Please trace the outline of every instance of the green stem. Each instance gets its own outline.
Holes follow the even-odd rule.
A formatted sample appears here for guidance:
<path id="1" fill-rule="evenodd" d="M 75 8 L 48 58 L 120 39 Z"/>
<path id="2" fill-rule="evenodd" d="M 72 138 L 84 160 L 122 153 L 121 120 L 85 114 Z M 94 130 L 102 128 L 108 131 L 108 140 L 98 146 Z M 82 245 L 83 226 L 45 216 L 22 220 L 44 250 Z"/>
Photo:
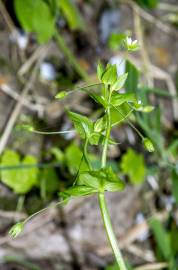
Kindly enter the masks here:
<path id="1" fill-rule="evenodd" d="M 65 41 L 63 37 L 56 31 L 54 35 L 54 36 L 56 40 L 58 45 L 63 52 L 64 54 L 67 58 L 69 62 L 70 63 L 72 64 L 76 71 L 80 76 L 82 79 L 86 80 L 88 77 L 87 73 L 82 69 L 76 58 L 72 52 L 68 47 L 68 46 Z"/>
<path id="2" fill-rule="evenodd" d="M 110 218 L 107 207 L 105 199 L 104 193 L 99 193 L 98 195 L 100 207 L 101 212 L 103 221 L 104 223 L 105 229 L 107 233 L 108 238 L 112 248 L 113 252 L 115 256 L 115 258 L 120 270 L 127 270 L 126 266 L 125 264 L 121 253 L 119 247 L 114 233 L 113 230 Z"/>
<path id="3" fill-rule="evenodd" d="M 87 151 L 88 143 L 88 139 L 86 139 L 84 145 L 84 151 L 83 149 L 84 153 L 83 151 L 84 155 L 84 158 L 86 162 L 89 169 L 90 171 L 91 169 L 91 165 L 89 160 Z"/>
<path id="4" fill-rule="evenodd" d="M 106 129 L 105 140 L 103 148 L 102 158 L 101 162 L 101 166 L 103 169 L 106 165 L 107 156 L 108 144 L 110 136 L 111 126 L 111 119 L 110 110 L 110 106 L 108 106 L 106 113 Z M 111 95 L 111 93 L 109 93 L 108 103 L 110 103 Z M 108 89 L 109 91 L 109 88 Z"/>
<path id="5" fill-rule="evenodd" d="M 99 192 L 98 195 L 99 203 L 103 221 L 106 232 L 111 246 L 117 263 L 120 270 L 127 270 L 118 245 L 117 242 L 112 226 L 109 214 L 106 203 L 105 198 L 104 192 Z M 106 127 L 106 135 L 104 144 L 103 149 L 102 155 L 101 166 L 102 168 L 106 167 L 107 156 L 108 144 L 110 136 L 111 128 L 111 122 L 110 107 L 111 106 L 109 105 L 106 112 L 106 122 L 107 120 Z M 109 102 L 108 103 L 110 104 L 111 94 L 109 87 L 108 88 L 109 96 L 108 100 Z"/>

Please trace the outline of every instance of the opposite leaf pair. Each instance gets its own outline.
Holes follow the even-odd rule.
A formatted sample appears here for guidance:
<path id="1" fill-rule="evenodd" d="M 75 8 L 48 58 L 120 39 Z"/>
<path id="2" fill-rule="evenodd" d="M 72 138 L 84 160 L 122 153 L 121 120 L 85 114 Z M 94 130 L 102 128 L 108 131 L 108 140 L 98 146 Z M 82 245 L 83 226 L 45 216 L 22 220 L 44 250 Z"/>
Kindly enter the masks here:
<path id="1" fill-rule="evenodd" d="M 77 181 L 77 185 L 74 186 L 69 188 L 65 191 L 59 194 L 65 199 L 68 198 L 84 196 L 89 195 L 94 193 L 107 191 L 114 192 L 123 190 L 125 186 L 124 182 L 120 179 L 117 176 L 113 171 L 111 167 L 107 168 L 103 168 L 99 170 L 94 170 L 81 172 L 78 177 Z"/>

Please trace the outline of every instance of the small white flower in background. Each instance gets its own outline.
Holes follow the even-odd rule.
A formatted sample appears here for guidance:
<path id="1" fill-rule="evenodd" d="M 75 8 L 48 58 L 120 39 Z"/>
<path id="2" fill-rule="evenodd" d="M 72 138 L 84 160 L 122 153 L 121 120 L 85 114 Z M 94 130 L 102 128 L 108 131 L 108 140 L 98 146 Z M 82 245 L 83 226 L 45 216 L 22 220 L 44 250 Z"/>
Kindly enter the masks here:
<path id="1" fill-rule="evenodd" d="M 56 72 L 55 68 L 51 63 L 47 62 L 43 62 L 40 66 L 40 75 L 43 80 L 51 81 L 56 79 Z"/>
<path id="2" fill-rule="evenodd" d="M 27 34 L 23 32 L 18 31 L 14 31 L 10 36 L 10 40 L 18 45 L 18 46 L 21 50 L 25 50 L 27 48 L 29 40 L 29 38 L 28 34 Z"/>
<path id="3" fill-rule="evenodd" d="M 146 227 L 146 229 L 141 231 L 137 238 L 140 242 L 142 242 L 146 240 L 149 236 L 149 231 Z M 142 224 L 146 222 L 146 221 L 145 217 L 143 213 L 139 212 L 138 214 L 137 212 L 136 219 L 136 224 Z"/>
<path id="4" fill-rule="evenodd" d="M 139 50 L 139 45 L 137 40 L 135 40 L 133 41 L 131 37 L 126 37 L 125 43 L 128 51 L 135 51 Z"/>

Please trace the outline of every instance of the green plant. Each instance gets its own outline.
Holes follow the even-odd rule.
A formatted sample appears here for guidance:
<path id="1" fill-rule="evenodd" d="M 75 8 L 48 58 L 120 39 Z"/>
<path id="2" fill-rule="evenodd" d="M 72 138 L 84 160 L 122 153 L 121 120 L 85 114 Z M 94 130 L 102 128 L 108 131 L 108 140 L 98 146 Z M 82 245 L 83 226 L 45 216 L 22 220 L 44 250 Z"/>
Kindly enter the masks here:
<path id="1" fill-rule="evenodd" d="M 14 0 L 14 7 L 16 14 L 17 18 L 23 29 L 27 32 L 31 32 L 35 34 L 38 42 L 41 43 L 47 43 L 50 39 L 54 37 L 58 45 L 68 60 L 82 79 L 86 79 L 88 74 L 81 68 L 76 58 L 72 52 L 67 45 L 62 35 L 58 31 L 56 26 L 59 15 L 64 17 L 67 22 L 69 26 L 72 30 L 85 30 L 85 24 L 76 6 L 71 0 L 34 0 L 36 1 L 30 0 L 25 1 L 21 0 Z"/>
<path id="2" fill-rule="evenodd" d="M 82 155 L 80 154 L 81 159 L 78 165 L 76 177 L 73 185 L 60 193 L 61 200 L 58 204 L 62 204 L 73 198 L 90 195 L 97 194 L 103 221 L 107 234 L 110 243 L 118 266 L 120 270 L 126 270 L 127 268 L 119 248 L 117 242 L 112 226 L 105 198 L 105 192 L 109 191 L 110 192 L 122 191 L 125 185 L 124 182 L 116 172 L 112 168 L 107 160 L 108 146 L 117 143 L 111 136 L 112 128 L 123 121 L 127 121 L 131 125 L 141 138 L 144 146 L 150 152 L 154 151 L 154 147 L 149 139 L 144 137 L 128 119 L 128 116 L 134 111 L 149 111 L 138 101 L 134 93 L 123 93 L 118 91 L 123 88 L 128 76 L 127 73 L 120 75 L 117 74 L 117 66 L 109 64 L 105 67 L 98 63 L 97 70 L 97 75 L 100 82 L 98 85 L 101 86 L 99 91 L 90 90 L 93 85 L 83 87 L 77 90 L 85 91 L 94 102 L 97 103 L 100 108 L 100 114 L 97 119 L 91 119 L 76 112 L 67 111 L 68 116 L 72 122 L 76 131 L 79 135 L 83 142 L 83 151 Z M 89 146 L 94 145 L 99 146 L 102 150 L 99 164 L 99 168 L 95 168 L 93 165 Z M 28 219 L 15 225 L 10 232 L 12 236 L 17 236 L 23 228 L 25 223 L 32 217 L 29 217 Z M 138 46 L 137 41 L 133 42 L 130 38 L 125 40 L 126 48 L 130 51 L 135 51 Z M 56 98 L 60 99 L 70 94 L 70 92 L 63 91 L 56 95 Z M 62 162 L 64 157 L 61 153 L 53 149 L 53 153 Z M 70 151 L 66 157 L 68 157 L 68 162 L 70 162 L 71 157 L 76 151 L 70 148 Z M 32 128 L 33 127 L 26 127 L 30 132 L 43 133 Z M 142 158 L 137 160 L 137 164 L 143 163 Z M 138 176 L 140 177 L 144 177 L 144 171 Z M 125 171 L 128 166 L 123 166 Z M 65 132 L 55 132 L 59 134 Z"/>
<path id="3" fill-rule="evenodd" d="M 153 218 L 149 220 L 149 225 L 154 238 L 155 246 L 155 252 L 158 259 L 161 260 L 165 261 L 167 264 L 167 269 L 171 270 L 175 270 L 177 269 L 178 249 L 178 244 L 176 240 L 178 236 L 177 226 L 175 220 L 170 218 L 169 217 L 169 222 L 167 222 L 167 228 L 165 229 L 163 225 L 159 220 Z"/>

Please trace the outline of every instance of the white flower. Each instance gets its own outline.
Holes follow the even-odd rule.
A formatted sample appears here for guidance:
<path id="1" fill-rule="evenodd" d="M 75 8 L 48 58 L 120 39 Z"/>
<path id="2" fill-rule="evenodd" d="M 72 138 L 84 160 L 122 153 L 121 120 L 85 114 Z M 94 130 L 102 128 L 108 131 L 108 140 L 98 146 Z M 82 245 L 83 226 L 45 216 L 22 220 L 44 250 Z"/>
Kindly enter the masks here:
<path id="1" fill-rule="evenodd" d="M 139 49 L 139 45 L 137 40 L 132 40 L 132 38 L 130 37 L 126 37 L 126 42 L 125 40 L 126 46 L 128 51 L 135 51 Z"/>

